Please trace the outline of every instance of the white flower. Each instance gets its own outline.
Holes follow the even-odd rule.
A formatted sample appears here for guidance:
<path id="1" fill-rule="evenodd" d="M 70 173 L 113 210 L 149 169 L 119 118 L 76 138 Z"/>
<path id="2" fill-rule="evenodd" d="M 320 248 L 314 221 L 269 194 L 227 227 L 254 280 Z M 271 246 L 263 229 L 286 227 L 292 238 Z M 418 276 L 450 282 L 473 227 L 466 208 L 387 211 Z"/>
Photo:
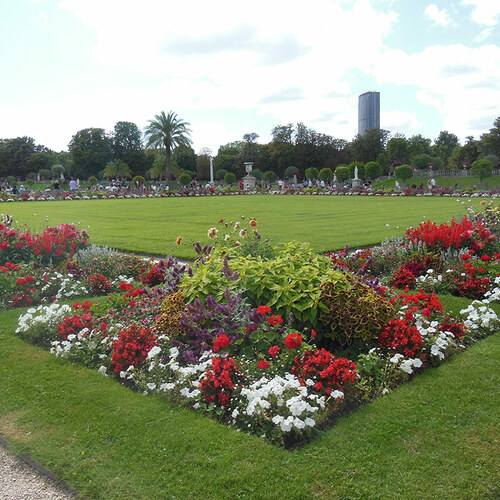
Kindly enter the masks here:
<path id="1" fill-rule="evenodd" d="M 99 368 L 98 372 L 105 376 L 107 376 L 107 367 L 103 365 Z"/>

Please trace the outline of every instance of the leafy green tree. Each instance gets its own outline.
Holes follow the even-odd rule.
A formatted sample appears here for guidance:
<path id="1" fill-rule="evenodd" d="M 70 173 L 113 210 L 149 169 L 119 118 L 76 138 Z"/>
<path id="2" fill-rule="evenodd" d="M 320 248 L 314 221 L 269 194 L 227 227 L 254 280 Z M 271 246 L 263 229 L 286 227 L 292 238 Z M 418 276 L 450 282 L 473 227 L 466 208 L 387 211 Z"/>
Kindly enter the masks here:
<path id="1" fill-rule="evenodd" d="M 332 170 L 328 167 L 324 167 L 319 173 L 319 174 L 318 178 L 326 182 L 331 182 L 333 178 L 333 174 Z"/>
<path id="2" fill-rule="evenodd" d="M 450 157 L 455 147 L 460 145 L 458 138 L 456 135 L 447 131 L 441 131 L 438 137 L 435 141 L 431 149 L 433 156 L 439 157 L 443 162 L 446 167 Z"/>
<path id="3" fill-rule="evenodd" d="M 68 146 L 73 158 L 73 169 L 72 174 L 81 178 L 87 178 L 91 175 L 98 176 L 99 172 L 103 170 L 108 162 L 112 160 L 113 155 L 112 148 L 112 141 L 103 128 L 88 128 L 79 131 L 73 136 Z"/>
<path id="4" fill-rule="evenodd" d="M 215 178 L 218 180 L 223 180 L 228 172 L 227 171 L 223 169 L 220 169 L 215 172 Z"/>
<path id="5" fill-rule="evenodd" d="M 392 138 L 387 142 L 386 151 L 388 158 L 390 162 L 398 161 L 402 163 L 408 163 L 410 160 L 410 145 L 406 138 L 402 136 L 397 136 Z"/>
<path id="6" fill-rule="evenodd" d="M 237 167 L 239 155 L 231 154 L 227 153 L 219 153 L 214 160 L 214 171 L 220 170 L 224 170 L 228 172 L 230 171 L 234 173 L 239 169 Z"/>
<path id="7" fill-rule="evenodd" d="M 54 155 L 52 152 L 34 152 L 29 157 L 26 162 L 26 168 L 31 172 L 37 172 L 41 169 L 48 169 L 52 161 L 53 161 Z"/>
<path id="8" fill-rule="evenodd" d="M 413 136 L 408 139 L 409 151 L 411 158 L 417 155 L 424 154 L 429 154 L 430 156 L 431 150 L 431 139 L 426 138 L 419 134 L 414 136 Z"/>
<path id="9" fill-rule="evenodd" d="M 149 120 L 149 124 L 145 127 L 145 136 L 147 140 L 146 146 L 158 148 L 164 147 L 165 151 L 165 177 L 167 181 L 172 179 L 171 159 L 171 155 L 174 148 L 181 145 L 186 146 L 191 146 L 189 123 L 181 120 L 176 113 L 170 111 L 167 116 L 163 110 L 159 115 L 155 115 L 154 120 Z"/>
<path id="10" fill-rule="evenodd" d="M 314 179 L 318 179 L 319 175 L 319 173 L 318 169 L 314 167 L 309 167 L 311 168 L 307 168 L 305 172 L 306 179 L 310 180 Z"/>
<path id="11" fill-rule="evenodd" d="M 381 168 L 378 162 L 374 161 L 372 161 L 365 164 L 365 174 L 368 179 L 374 180 L 380 176 L 382 172 Z"/>
<path id="12" fill-rule="evenodd" d="M 386 144 L 389 133 L 387 130 L 374 128 L 375 129 L 368 129 L 363 135 L 357 134 L 354 139 L 349 145 L 348 147 L 352 155 L 354 160 L 364 163 L 376 160 L 381 153 L 385 151 Z"/>
<path id="13" fill-rule="evenodd" d="M 145 152 L 142 140 L 142 134 L 140 129 L 135 123 L 126 121 L 120 121 L 115 124 L 112 136 L 112 147 L 114 159 L 119 159 L 124 161 L 129 167 L 132 172 L 138 174 L 143 174 L 147 168 L 147 164 Z"/>
<path id="14" fill-rule="evenodd" d="M 297 167 L 293 166 L 289 166 L 285 169 L 284 174 L 285 178 L 290 178 L 294 176 L 299 174 Z"/>
<path id="15" fill-rule="evenodd" d="M 103 174 L 104 177 L 109 178 L 121 179 L 126 178 L 131 178 L 132 176 L 129 166 L 122 160 L 116 159 L 109 162 L 108 163 L 105 168 Z"/>
<path id="16" fill-rule="evenodd" d="M 192 180 L 192 178 L 189 172 L 183 172 L 179 177 L 179 182 L 182 186 L 186 186 L 190 184 Z"/>
<path id="17" fill-rule="evenodd" d="M 269 170 L 264 173 L 263 176 L 264 181 L 271 183 L 271 184 L 275 182 L 277 178 L 277 176 L 274 171 Z"/>
<path id="18" fill-rule="evenodd" d="M 234 173 L 233 172 L 229 172 L 225 174 L 224 179 L 224 180 L 226 184 L 231 185 L 235 183 L 236 179 L 236 177 Z"/>
<path id="19" fill-rule="evenodd" d="M 98 182 L 98 180 L 95 176 L 91 176 L 88 178 L 88 182 L 91 187 L 95 186 Z"/>
<path id="20" fill-rule="evenodd" d="M 198 179 L 210 180 L 210 156 L 207 154 L 199 154 L 196 159 L 196 167 L 198 175 Z"/>
<path id="21" fill-rule="evenodd" d="M 335 175 L 337 179 L 339 182 L 343 182 L 350 178 L 350 174 L 349 169 L 347 166 L 338 166 L 335 170 Z"/>
<path id="22" fill-rule="evenodd" d="M 399 179 L 403 180 L 403 182 L 404 182 L 412 177 L 413 177 L 413 168 L 407 165 L 400 165 L 395 168 L 395 176 Z"/>
<path id="23" fill-rule="evenodd" d="M 29 161 L 34 153 L 46 153 L 50 151 L 43 146 L 37 146 L 33 138 L 24 136 L 13 139 L 0 140 L 0 177 L 11 175 L 25 177 L 30 170 L 35 172 L 36 165 L 29 166 Z M 47 155 L 43 155 L 45 161 L 48 157 Z"/>
<path id="24" fill-rule="evenodd" d="M 480 182 L 482 182 L 484 178 L 488 177 L 492 175 L 493 168 L 493 164 L 489 161 L 484 159 L 479 159 L 472 163 L 470 170 L 471 174 L 480 178 Z"/>
<path id="25" fill-rule="evenodd" d="M 180 146 L 175 149 L 173 155 L 176 161 L 178 166 L 181 171 L 188 171 L 192 177 L 196 174 L 197 170 L 197 156 L 194 151 L 191 147 L 184 146 Z M 202 154 L 206 150 L 211 153 L 211 151 L 207 148 L 202 148 Z"/>
<path id="26" fill-rule="evenodd" d="M 481 136 L 481 149 L 484 154 L 493 154 L 498 157 L 500 157 L 500 116 L 495 121 L 493 127 L 489 131 Z"/>
<path id="27" fill-rule="evenodd" d="M 60 178 L 65 172 L 65 168 L 64 166 L 59 164 L 56 164 L 51 167 L 51 171 L 55 176 Z"/>
<path id="28" fill-rule="evenodd" d="M 41 179 L 46 180 L 50 179 L 52 174 L 50 169 L 40 169 L 39 174 Z"/>
<path id="29" fill-rule="evenodd" d="M 251 175 L 253 175 L 256 179 L 261 180 L 263 177 L 263 172 L 259 169 L 254 169 L 253 171 L 252 169 Z"/>
<path id="30" fill-rule="evenodd" d="M 411 165 L 415 168 L 423 170 L 427 169 L 430 163 L 432 163 L 432 157 L 428 154 L 420 154 L 418 155 L 417 155 L 412 158 Z"/>
<path id="31" fill-rule="evenodd" d="M 381 175 L 389 173 L 391 168 L 391 164 L 389 161 L 385 152 L 382 152 L 382 153 L 378 155 L 376 160 L 379 165 L 380 165 L 381 171 Z"/>

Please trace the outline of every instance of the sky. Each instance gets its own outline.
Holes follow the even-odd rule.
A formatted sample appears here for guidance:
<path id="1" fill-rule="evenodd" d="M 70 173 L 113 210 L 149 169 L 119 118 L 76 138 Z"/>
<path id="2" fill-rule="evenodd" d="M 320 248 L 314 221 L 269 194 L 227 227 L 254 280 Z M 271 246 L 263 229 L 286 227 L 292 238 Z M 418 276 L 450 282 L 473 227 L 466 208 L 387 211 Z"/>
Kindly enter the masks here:
<path id="1" fill-rule="evenodd" d="M 500 113 L 500 0 L 459 0 L 455 1 L 397 0 L 258 0 L 242 3 L 232 0 L 184 0 L 176 2 L 165 0 L 0 0 L 0 138 L 27 136 L 56 151 L 66 151 L 73 135 L 83 128 L 96 127 L 111 131 L 117 121 L 132 121 L 142 130 L 160 111 L 173 111 L 190 124 L 194 151 L 209 147 L 215 155 L 219 146 L 242 139 L 244 133 L 258 133 L 258 143 L 268 143 L 274 126 L 300 122 L 318 132 L 351 142 L 357 132 L 358 96 L 367 91 L 380 91 L 381 128 L 410 137 L 417 133 L 434 140 L 443 129 L 457 135 L 462 143 L 468 135 L 477 138 L 489 130 Z"/>

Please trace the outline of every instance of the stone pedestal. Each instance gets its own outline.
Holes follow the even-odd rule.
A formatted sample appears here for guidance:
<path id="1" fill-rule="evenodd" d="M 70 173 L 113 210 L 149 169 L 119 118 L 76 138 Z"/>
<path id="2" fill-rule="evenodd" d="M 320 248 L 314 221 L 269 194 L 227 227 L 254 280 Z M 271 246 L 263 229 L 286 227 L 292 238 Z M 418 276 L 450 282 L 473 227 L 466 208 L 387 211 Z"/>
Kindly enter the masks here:
<path id="1" fill-rule="evenodd" d="M 243 186 L 246 191 L 251 191 L 255 190 L 256 184 L 256 178 L 249 174 L 242 178 L 243 182 Z"/>
<path id="2" fill-rule="evenodd" d="M 352 188 L 356 188 L 360 186 L 361 184 L 361 179 L 355 178 L 356 179 L 352 179 Z"/>

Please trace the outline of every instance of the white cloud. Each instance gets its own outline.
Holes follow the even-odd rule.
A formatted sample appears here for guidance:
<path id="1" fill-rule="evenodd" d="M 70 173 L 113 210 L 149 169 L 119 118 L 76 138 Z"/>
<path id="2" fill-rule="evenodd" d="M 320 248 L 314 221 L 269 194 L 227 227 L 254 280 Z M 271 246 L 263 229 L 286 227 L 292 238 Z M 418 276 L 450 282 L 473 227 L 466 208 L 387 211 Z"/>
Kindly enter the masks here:
<path id="1" fill-rule="evenodd" d="M 134 0 L 62 0 L 59 7 L 70 11 L 96 33 L 97 42 L 92 51 L 97 61 L 120 69 L 149 75 L 160 82 L 144 90 L 141 107 L 153 109 L 155 113 L 162 109 L 181 109 L 194 112 L 219 110 L 222 117 L 225 111 L 258 109 L 259 113 L 273 118 L 276 124 L 301 121 L 311 126 L 328 110 L 350 112 L 350 120 L 335 135 L 350 139 L 357 131 L 357 100 L 352 98 L 346 75 L 361 64 L 369 70 L 396 18 L 396 14 L 376 12 L 369 0 L 342 3 L 319 0 L 307 8 L 299 0 L 256 0 L 245 9 L 236 9 L 233 1 L 221 0 L 214 5 L 202 0 L 188 0 L 174 3 L 161 0 L 144 0 L 139 4 Z M 328 97 L 333 89 L 351 97 L 338 98 Z M 207 145 L 208 139 L 201 140 L 199 147 Z"/>
<path id="2" fill-rule="evenodd" d="M 462 0 L 462 4 L 464 5 L 473 7 L 472 16 L 472 20 L 478 24 L 492 27 L 498 23 L 498 18 L 500 15 L 500 2 L 497 0 Z"/>
<path id="3" fill-rule="evenodd" d="M 417 117 L 417 112 L 392 111 L 385 111 L 381 118 L 381 128 L 386 130 L 393 131 L 406 130 L 406 136 L 409 137 L 418 133 L 421 125 Z"/>
<path id="4" fill-rule="evenodd" d="M 497 103 L 500 102 L 500 46 L 488 45 L 472 48 L 459 44 L 445 46 L 430 46 L 419 53 L 410 55 L 398 50 L 386 50 L 377 62 L 375 73 L 380 82 L 417 86 L 417 97 L 420 102 L 434 106 L 439 112 L 443 121 L 443 129 L 452 131 L 461 138 L 471 135 L 477 136 L 485 131 L 477 125 L 481 120 L 484 124 L 484 116 L 490 116 L 490 124 L 500 113 Z M 397 72 L 392 71 L 396 66 Z"/>
<path id="5" fill-rule="evenodd" d="M 446 27 L 452 24 L 452 21 L 447 12 L 445 8 L 439 9 L 436 4 L 431 4 L 426 7 L 424 12 L 427 17 L 435 24 L 444 27 Z"/>

